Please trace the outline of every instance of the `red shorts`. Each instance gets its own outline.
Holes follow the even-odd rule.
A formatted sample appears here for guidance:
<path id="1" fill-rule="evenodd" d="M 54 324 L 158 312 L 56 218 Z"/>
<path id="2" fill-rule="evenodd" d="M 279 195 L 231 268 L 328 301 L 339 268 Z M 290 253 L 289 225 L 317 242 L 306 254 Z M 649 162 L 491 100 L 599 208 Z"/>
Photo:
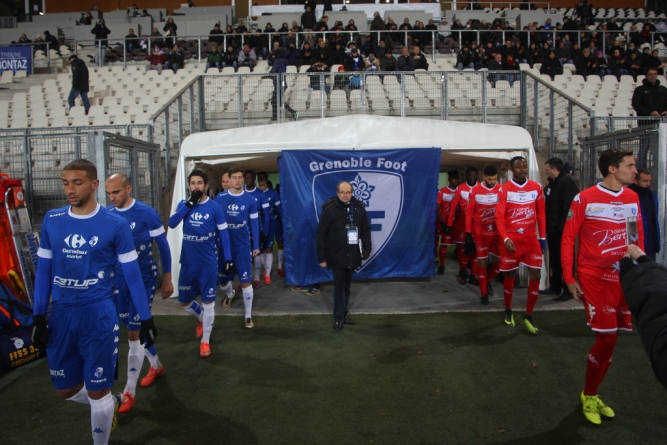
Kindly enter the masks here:
<path id="1" fill-rule="evenodd" d="M 488 258 L 489 254 L 499 257 L 500 255 L 500 238 L 499 234 L 492 235 L 479 233 L 480 232 L 473 232 L 473 238 L 475 242 L 476 250 L 476 259 L 483 259 Z"/>
<path id="2" fill-rule="evenodd" d="M 452 232 L 452 239 L 455 244 L 465 244 L 466 233 L 465 230 L 465 221 L 464 217 L 460 217 L 459 219 L 455 220 Z"/>
<path id="3" fill-rule="evenodd" d="M 514 236 L 510 237 L 516 248 L 516 252 L 509 252 L 506 247 L 504 242 L 500 239 L 500 271 L 503 272 L 511 271 L 519 268 L 520 264 L 532 268 L 541 269 L 543 258 L 541 247 L 538 240 L 534 234 L 525 236 Z"/>
<path id="4" fill-rule="evenodd" d="M 578 277 L 579 284 L 584 294 L 582 300 L 587 314 L 588 324 L 594 332 L 616 332 L 619 330 L 632 331 L 632 316 L 622 292 L 621 282 L 607 281 L 593 275 L 583 274 L 580 273 Z"/>

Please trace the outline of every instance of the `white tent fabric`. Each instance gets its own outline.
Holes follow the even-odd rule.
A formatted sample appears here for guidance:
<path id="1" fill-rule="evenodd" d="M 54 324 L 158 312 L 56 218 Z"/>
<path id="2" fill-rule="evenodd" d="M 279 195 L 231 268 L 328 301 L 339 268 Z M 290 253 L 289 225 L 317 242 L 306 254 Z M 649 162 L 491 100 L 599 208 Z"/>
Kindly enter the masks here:
<path id="1" fill-rule="evenodd" d="M 187 197 L 186 177 L 197 161 L 213 164 L 221 162 L 233 162 L 243 165 L 243 161 L 254 159 L 260 155 L 277 154 L 284 150 L 362 150 L 440 147 L 443 152 L 443 165 L 446 170 L 447 160 L 459 165 L 466 160 L 508 160 L 514 156 L 524 156 L 528 160 L 530 176 L 539 180 L 539 169 L 530 134 L 521 127 L 425 119 L 361 115 L 345 116 L 199 133 L 190 135 L 183 141 L 178 163 L 171 209 L 171 214 L 175 211 L 178 203 Z M 177 279 L 180 268 L 179 262 L 182 236 L 182 225 L 169 230 L 167 236 L 172 252 L 172 273 L 176 295 L 178 292 Z M 217 178 L 209 181 L 211 186 L 218 183 Z"/>

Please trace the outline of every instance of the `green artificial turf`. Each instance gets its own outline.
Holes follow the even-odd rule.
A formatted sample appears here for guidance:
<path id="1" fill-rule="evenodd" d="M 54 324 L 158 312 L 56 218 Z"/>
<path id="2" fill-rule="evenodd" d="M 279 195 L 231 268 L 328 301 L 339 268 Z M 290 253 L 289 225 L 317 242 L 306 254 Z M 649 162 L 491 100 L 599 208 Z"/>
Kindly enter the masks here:
<path id="1" fill-rule="evenodd" d="M 212 355 L 206 359 L 200 358 L 193 317 L 157 316 L 158 350 L 167 372 L 150 388 L 138 388 L 136 404 L 130 413 L 119 415 L 119 426 L 111 435 L 111 444 L 462 444 L 565 445 L 583 444 L 667 444 L 666 390 L 656 382 L 636 334 L 620 335 L 612 366 L 600 389 L 601 398 L 616 411 L 616 418 L 597 427 L 585 421 L 578 396 L 583 387 L 587 354 L 594 340 L 581 311 L 553 311 L 534 314 L 540 333 L 533 337 L 521 326 L 505 327 L 501 312 L 355 316 L 356 326 L 347 326 L 339 333 L 333 331 L 331 316 L 256 317 L 254 330 L 244 330 L 242 317 L 217 317 L 211 341 Z M 89 407 L 59 400 L 51 386 L 45 359 L 0 377 L 0 444 L 63 444 L 90 444 Z M 120 354 L 120 379 L 113 391 L 122 391 L 126 369 L 127 344 L 123 333 Z"/>

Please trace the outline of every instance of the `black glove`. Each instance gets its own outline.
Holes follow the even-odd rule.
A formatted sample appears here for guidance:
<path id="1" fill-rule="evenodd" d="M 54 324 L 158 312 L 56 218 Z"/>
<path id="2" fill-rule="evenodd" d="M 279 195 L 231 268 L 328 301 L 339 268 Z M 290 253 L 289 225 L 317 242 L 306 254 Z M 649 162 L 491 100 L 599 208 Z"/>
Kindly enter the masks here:
<path id="1" fill-rule="evenodd" d="M 262 232 L 260 232 L 260 245 L 262 245 L 264 244 L 266 240 L 268 235 Z"/>
<path id="2" fill-rule="evenodd" d="M 445 233 L 446 231 L 446 223 L 441 221 L 439 224 L 440 230 L 441 232 Z"/>
<path id="3" fill-rule="evenodd" d="M 370 251 L 365 251 L 363 252 L 362 253 L 362 260 L 366 260 L 368 259 L 370 255 Z"/>
<path id="4" fill-rule="evenodd" d="M 471 233 L 467 233 L 466 236 L 464 250 L 464 254 L 467 256 L 472 254 L 475 250 L 475 244 Z"/>
<path id="5" fill-rule="evenodd" d="M 185 202 L 185 205 L 190 208 L 191 208 L 201 199 L 203 195 L 202 191 L 197 190 L 193 192 L 192 192 L 188 201 Z"/>
<path id="6" fill-rule="evenodd" d="M 444 233 L 448 235 L 452 233 L 452 226 L 446 226 L 444 230 Z"/>
<path id="7" fill-rule="evenodd" d="M 223 273 L 224 275 L 228 275 L 232 273 L 234 270 L 234 266 L 232 261 L 231 260 L 229 261 L 225 261 L 223 268 Z"/>
<path id="8" fill-rule="evenodd" d="M 45 315 L 34 315 L 33 318 L 32 341 L 34 346 L 38 349 L 43 349 L 48 343 L 48 329 Z"/>
<path id="9" fill-rule="evenodd" d="M 155 326 L 153 321 L 153 317 L 150 318 L 142 321 L 141 320 L 140 339 L 141 343 L 143 344 L 145 348 L 149 348 L 154 345 L 157 334 L 157 330 Z"/>

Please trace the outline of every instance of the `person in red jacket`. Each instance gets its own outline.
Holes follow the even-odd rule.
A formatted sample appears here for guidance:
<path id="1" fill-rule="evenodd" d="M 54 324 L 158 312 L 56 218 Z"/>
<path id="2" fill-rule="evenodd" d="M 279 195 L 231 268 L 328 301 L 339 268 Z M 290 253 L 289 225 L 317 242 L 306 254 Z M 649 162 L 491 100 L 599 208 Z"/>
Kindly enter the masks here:
<path id="1" fill-rule="evenodd" d="M 160 75 L 163 68 L 163 64 L 167 61 L 167 56 L 161 49 L 158 45 L 155 45 L 152 53 L 151 53 L 145 58 L 151 63 L 145 67 L 145 72 L 148 72 L 150 70 L 157 70 Z"/>
<path id="2" fill-rule="evenodd" d="M 561 246 L 564 280 L 575 300 L 583 302 L 587 315 L 587 322 L 596 335 L 596 340 L 588 355 L 585 385 L 581 398 L 584 416 L 594 424 L 601 424 L 601 416 L 614 417 L 614 411 L 604 404 L 598 396 L 598 388 L 610 366 L 619 330 L 632 331 L 632 318 L 622 291 L 619 274 L 621 267 L 620 261 L 626 253 L 628 244 L 644 245 L 641 209 L 638 194 L 625 186 L 632 183 L 637 171 L 632 149 L 608 149 L 601 153 L 598 162 L 598 168 L 603 177 L 603 181 L 579 193 L 572 202 L 564 228 Z M 575 242 L 578 236 L 577 277 L 573 274 Z M 629 237 L 628 227 L 633 219 L 636 232 Z"/>
<path id="3" fill-rule="evenodd" d="M 501 252 L 500 271 L 505 272 L 504 285 L 505 314 L 503 319 L 507 325 L 515 326 L 511 305 L 516 273 L 520 265 L 528 266 L 529 270 L 529 286 L 524 324 L 531 334 L 536 334 L 538 330 L 533 323 L 532 312 L 538 298 L 543 254 L 546 247 L 546 224 L 544 195 L 540 184 L 528 178 L 528 163 L 524 157 L 517 156 L 509 160 L 513 178 L 501 186 L 498 195 L 498 204 L 496 210 L 496 218 L 497 228 L 502 240 L 500 247 Z M 539 228 L 539 241 L 535 230 Z"/>

